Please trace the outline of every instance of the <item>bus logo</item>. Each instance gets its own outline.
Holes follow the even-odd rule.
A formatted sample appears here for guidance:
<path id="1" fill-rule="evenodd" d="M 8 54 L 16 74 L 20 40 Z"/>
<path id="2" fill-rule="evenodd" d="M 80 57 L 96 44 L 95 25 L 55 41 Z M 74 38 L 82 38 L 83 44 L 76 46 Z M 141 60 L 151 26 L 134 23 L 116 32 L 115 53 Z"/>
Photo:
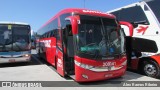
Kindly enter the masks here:
<path id="1" fill-rule="evenodd" d="M 139 29 L 137 29 L 138 32 L 136 33 L 142 33 L 143 36 L 144 34 L 148 28 L 148 26 L 144 27 L 145 26 L 140 26 Z"/>
<path id="2" fill-rule="evenodd" d="M 42 42 L 44 43 L 45 47 L 46 47 L 50 48 L 51 46 L 51 40 L 43 40 Z"/>
<path id="3" fill-rule="evenodd" d="M 111 16 L 114 16 L 108 13 L 104 13 L 99 11 L 89 10 L 83 10 L 84 13 L 94 13 L 99 14 L 103 14 Z"/>
<path id="4" fill-rule="evenodd" d="M 58 65 L 57 66 L 62 68 L 62 64 L 63 64 L 61 59 L 58 58 L 58 62 L 57 63 Z"/>

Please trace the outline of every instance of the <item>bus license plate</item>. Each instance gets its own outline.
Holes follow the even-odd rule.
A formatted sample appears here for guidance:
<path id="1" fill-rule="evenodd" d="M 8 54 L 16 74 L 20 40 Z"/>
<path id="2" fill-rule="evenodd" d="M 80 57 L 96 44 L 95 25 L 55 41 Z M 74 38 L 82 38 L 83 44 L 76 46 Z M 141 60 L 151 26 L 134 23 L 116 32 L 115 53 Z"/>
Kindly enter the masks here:
<path id="1" fill-rule="evenodd" d="M 106 74 L 105 77 L 112 77 L 114 75 L 112 74 Z"/>
<path id="2" fill-rule="evenodd" d="M 15 62 L 15 59 L 9 59 L 9 62 Z"/>

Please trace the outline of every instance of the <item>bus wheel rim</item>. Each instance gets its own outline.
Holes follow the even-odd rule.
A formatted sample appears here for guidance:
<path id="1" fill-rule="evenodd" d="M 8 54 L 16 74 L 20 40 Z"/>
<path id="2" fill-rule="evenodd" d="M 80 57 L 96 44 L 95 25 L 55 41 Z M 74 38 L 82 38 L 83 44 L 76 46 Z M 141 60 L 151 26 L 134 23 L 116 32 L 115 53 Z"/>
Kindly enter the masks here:
<path id="1" fill-rule="evenodd" d="M 144 66 L 144 70 L 146 74 L 151 76 L 155 76 L 157 72 L 156 67 L 152 64 L 147 64 Z"/>

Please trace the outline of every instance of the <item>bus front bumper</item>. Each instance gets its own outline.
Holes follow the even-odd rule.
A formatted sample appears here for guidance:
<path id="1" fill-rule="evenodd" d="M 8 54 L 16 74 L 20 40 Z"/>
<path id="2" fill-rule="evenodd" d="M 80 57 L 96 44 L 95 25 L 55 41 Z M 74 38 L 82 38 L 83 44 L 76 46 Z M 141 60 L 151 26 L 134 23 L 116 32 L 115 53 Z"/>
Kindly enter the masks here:
<path id="1" fill-rule="evenodd" d="M 89 82 L 96 81 L 105 80 L 113 78 L 117 78 L 123 76 L 125 74 L 126 70 L 126 66 L 123 67 L 118 70 L 110 71 L 102 72 L 98 72 L 87 70 L 78 66 L 75 66 L 76 71 L 75 75 L 76 73 L 75 77 L 75 81 L 80 82 Z"/>
<path id="2" fill-rule="evenodd" d="M 31 59 L 31 55 L 27 56 L 19 57 L 9 57 L 5 58 L 7 57 L 3 58 L 5 57 L 0 57 L 0 63 L 10 63 L 23 62 L 29 62 Z"/>

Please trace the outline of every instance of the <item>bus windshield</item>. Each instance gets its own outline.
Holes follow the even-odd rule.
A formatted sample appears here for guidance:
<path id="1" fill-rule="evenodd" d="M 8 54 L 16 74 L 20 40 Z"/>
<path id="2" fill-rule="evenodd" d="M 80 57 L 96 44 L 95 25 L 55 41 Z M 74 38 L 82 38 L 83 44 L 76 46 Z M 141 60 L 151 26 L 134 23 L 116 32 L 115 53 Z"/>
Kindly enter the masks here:
<path id="1" fill-rule="evenodd" d="M 147 3 L 152 10 L 155 15 L 160 23 L 160 7 L 159 6 L 160 0 L 153 0 L 148 2 Z"/>
<path id="2" fill-rule="evenodd" d="M 30 49 L 29 42 L 30 44 L 30 27 L 27 25 L 11 25 L 3 24 L 1 25 L 0 26 L 0 52 L 16 51 L 26 51 Z"/>
<path id="3" fill-rule="evenodd" d="M 90 16 L 80 15 L 80 23 L 78 29 L 78 34 L 77 38 L 78 46 L 78 54 L 82 56 L 80 57 L 88 57 L 101 60 L 111 59 L 115 59 L 116 56 L 118 56 L 124 52 L 124 34 L 120 31 L 122 30 L 118 30 L 118 24 L 117 24 L 115 19 L 111 19 L 99 17 Z"/>

